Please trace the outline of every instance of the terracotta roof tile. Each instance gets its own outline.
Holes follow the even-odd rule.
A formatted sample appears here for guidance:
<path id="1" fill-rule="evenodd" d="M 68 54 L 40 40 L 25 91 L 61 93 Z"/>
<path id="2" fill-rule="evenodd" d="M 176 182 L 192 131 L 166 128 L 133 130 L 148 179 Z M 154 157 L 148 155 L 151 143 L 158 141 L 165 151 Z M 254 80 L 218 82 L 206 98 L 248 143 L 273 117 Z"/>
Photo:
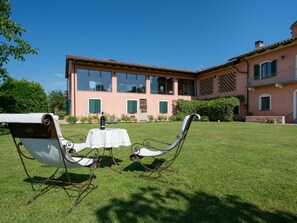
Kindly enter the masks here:
<path id="1" fill-rule="evenodd" d="M 268 50 L 271 50 L 280 46 L 289 44 L 296 40 L 297 40 L 297 38 L 290 38 L 285 40 L 284 40 L 271 44 L 270 45 L 261 47 L 253 50 L 247 53 L 242 54 L 238 56 L 232 58 L 227 61 L 231 61 L 236 59 L 240 59 L 251 56 L 258 53 L 262 53 Z"/>

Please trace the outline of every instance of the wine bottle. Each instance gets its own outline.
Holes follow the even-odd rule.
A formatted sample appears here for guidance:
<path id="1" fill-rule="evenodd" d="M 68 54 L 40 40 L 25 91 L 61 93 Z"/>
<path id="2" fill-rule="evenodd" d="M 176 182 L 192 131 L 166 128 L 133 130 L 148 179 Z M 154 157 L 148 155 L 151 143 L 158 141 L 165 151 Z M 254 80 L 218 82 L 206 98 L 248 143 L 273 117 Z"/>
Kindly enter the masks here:
<path id="1" fill-rule="evenodd" d="M 103 130 L 105 129 L 105 119 L 103 111 L 100 119 L 100 129 Z"/>

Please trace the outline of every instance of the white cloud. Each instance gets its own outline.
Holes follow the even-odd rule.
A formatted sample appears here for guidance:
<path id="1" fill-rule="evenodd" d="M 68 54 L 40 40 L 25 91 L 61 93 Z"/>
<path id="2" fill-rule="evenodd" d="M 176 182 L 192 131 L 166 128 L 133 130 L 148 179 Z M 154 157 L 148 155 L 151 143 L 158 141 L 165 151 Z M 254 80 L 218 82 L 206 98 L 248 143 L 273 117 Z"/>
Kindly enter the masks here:
<path id="1" fill-rule="evenodd" d="M 54 73 L 53 75 L 60 78 L 65 78 L 65 74 L 59 73 Z"/>
<path id="2" fill-rule="evenodd" d="M 56 81 L 52 83 L 52 86 L 62 86 L 66 87 L 66 81 L 62 82 L 60 81 Z"/>

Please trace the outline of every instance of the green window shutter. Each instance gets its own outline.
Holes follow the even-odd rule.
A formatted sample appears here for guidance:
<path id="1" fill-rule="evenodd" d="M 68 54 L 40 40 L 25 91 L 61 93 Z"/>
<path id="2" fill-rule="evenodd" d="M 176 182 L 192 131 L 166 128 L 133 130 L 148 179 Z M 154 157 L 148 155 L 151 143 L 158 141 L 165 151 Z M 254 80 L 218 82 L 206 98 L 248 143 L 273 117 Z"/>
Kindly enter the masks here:
<path id="1" fill-rule="evenodd" d="M 254 80 L 256 80 L 260 79 L 260 68 L 259 64 L 255 64 L 254 67 Z"/>
<path id="2" fill-rule="evenodd" d="M 93 113 L 93 114 L 97 113 L 101 113 L 101 100 L 99 99 L 89 99 L 89 113 Z"/>
<path id="3" fill-rule="evenodd" d="M 68 99 L 66 101 L 66 113 L 69 114 L 71 109 L 71 101 L 72 100 Z"/>
<path id="4" fill-rule="evenodd" d="M 131 101 L 127 101 L 128 105 L 127 107 L 128 107 L 127 111 L 128 109 L 127 113 L 132 114 L 138 113 L 137 112 L 137 101 L 135 101 L 129 100 Z"/>
<path id="5" fill-rule="evenodd" d="M 95 105 L 96 113 L 101 113 L 101 100 L 95 100 Z"/>
<path id="6" fill-rule="evenodd" d="M 164 114 L 168 113 L 168 102 L 159 102 L 159 112 L 160 114 Z"/>
<path id="7" fill-rule="evenodd" d="M 271 63 L 271 76 L 276 76 L 277 61 L 275 60 L 274 59 Z"/>

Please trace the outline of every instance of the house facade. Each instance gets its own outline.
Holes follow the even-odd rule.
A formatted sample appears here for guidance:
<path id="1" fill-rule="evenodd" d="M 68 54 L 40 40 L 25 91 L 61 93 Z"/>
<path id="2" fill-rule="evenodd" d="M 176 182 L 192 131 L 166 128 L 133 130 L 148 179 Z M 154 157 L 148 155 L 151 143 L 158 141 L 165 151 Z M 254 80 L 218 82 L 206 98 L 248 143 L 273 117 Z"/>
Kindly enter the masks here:
<path id="1" fill-rule="evenodd" d="M 68 79 L 68 97 L 70 100 L 70 113 L 75 116 L 86 116 L 103 112 L 120 117 L 123 115 L 132 115 L 138 120 L 147 120 L 147 116 L 150 115 L 157 117 L 157 115 L 164 115 L 168 116 L 174 113 L 176 99 L 192 100 L 196 98 L 196 89 L 197 75 L 196 71 L 192 71 L 175 69 L 120 62 L 112 60 L 105 60 L 82 57 L 72 56 L 68 55 L 66 59 L 66 76 Z"/>
<path id="2" fill-rule="evenodd" d="M 169 116 L 176 113 L 176 100 L 180 99 L 189 100 L 209 99 L 221 97 L 234 96 L 241 98 L 240 106 L 236 111 L 235 119 L 243 119 L 245 115 L 266 116 L 285 116 L 286 122 L 291 122 L 297 119 L 297 21 L 291 26 L 292 34 L 291 38 L 266 46 L 263 41 L 256 41 L 254 50 L 232 58 L 225 63 L 198 71 L 177 69 L 155 66 L 114 61 L 67 55 L 66 60 L 66 77 L 68 81 L 68 97 L 70 113 L 75 116 L 87 116 L 103 112 L 120 117 L 124 114 L 133 116 L 140 121 L 146 121 L 149 114 L 155 117 L 159 115 Z"/>

